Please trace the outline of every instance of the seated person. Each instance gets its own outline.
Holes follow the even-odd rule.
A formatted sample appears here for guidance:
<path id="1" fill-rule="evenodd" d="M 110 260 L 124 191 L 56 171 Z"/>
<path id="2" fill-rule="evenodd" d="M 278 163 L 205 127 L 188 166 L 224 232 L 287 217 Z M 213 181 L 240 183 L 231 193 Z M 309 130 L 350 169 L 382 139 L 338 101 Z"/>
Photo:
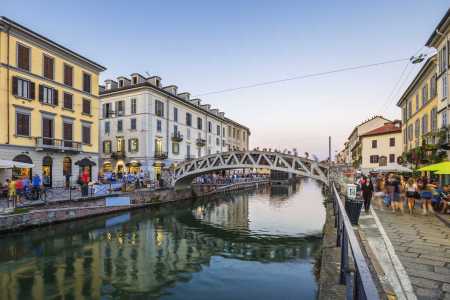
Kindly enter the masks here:
<path id="1" fill-rule="evenodd" d="M 450 185 L 445 185 L 443 189 L 443 195 L 441 203 L 442 203 L 442 208 L 441 213 L 447 213 L 448 210 L 450 205 L 450 194 L 449 196 L 450 189 Z"/>

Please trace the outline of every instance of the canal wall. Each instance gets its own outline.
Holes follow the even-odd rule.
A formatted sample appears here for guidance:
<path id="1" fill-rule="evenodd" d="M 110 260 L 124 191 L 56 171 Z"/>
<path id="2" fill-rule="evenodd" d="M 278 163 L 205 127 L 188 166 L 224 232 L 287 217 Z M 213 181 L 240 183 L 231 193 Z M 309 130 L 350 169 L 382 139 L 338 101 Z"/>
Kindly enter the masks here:
<path id="1" fill-rule="evenodd" d="M 267 181 L 258 181 L 256 182 L 249 182 L 237 183 L 226 186 L 222 186 L 218 189 L 214 186 L 210 185 L 202 186 L 197 186 L 192 189 L 188 189 L 176 191 L 172 189 L 167 189 L 154 191 L 146 190 L 139 190 L 125 194 L 119 195 L 130 197 L 130 205 L 116 206 L 106 206 L 106 200 L 109 196 L 92 199 L 73 201 L 63 201 L 49 204 L 49 205 L 30 210 L 25 209 L 20 213 L 5 215 L 0 215 L 0 234 L 41 226 L 84 218 L 107 214 L 134 209 L 153 206 L 157 206 L 184 200 L 188 200 L 211 195 L 223 192 L 252 188 L 258 185 L 270 183 Z"/>
<path id="2" fill-rule="evenodd" d="M 333 300 L 345 299 L 345 285 L 339 284 L 340 251 L 340 248 L 336 247 L 337 236 L 335 226 L 334 228 L 335 220 L 332 199 L 327 199 L 324 203 L 326 211 L 326 218 L 323 231 L 323 238 L 320 259 L 319 278 L 318 299 L 321 300 L 335 299 Z"/>

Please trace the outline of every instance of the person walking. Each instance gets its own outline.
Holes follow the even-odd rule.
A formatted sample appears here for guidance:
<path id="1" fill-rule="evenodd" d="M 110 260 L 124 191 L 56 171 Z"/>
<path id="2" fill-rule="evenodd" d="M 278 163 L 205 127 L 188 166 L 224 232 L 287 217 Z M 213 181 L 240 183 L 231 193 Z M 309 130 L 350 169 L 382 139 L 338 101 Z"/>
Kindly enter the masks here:
<path id="1" fill-rule="evenodd" d="M 420 180 L 419 186 L 421 206 L 422 206 L 422 214 L 427 216 L 428 212 L 427 210 L 428 204 L 429 203 L 431 207 L 432 193 L 430 190 L 431 186 L 429 186 L 428 181 L 426 177 L 425 177 Z"/>
<path id="2" fill-rule="evenodd" d="M 360 187 L 361 189 L 364 202 L 364 208 L 366 213 L 368 213 L 370 206 L 371 201 L 373 192 L 373 185 L 371 180 L 364 175 L 363 175 L 360 181 Z"/>
<path id="3" fill-rule="evenodd" d="M 84 170 L 81 176 L 81 181 L 82 187 L 81 185 L 82 192 L 82 196 L 84 197 L 88 196 L 89 192 L 89 190 L 88 185 L 90 180 L 88 171 L 86 170 Z"/>
<path id="4" fill-rule="evenodd" d="M 37 174 L 35 174 L 32 178 L 32 187 L 33 199 L 35 200 L 39 199 L 41 190 L 41 179 L 39 175 Z"/>
<path id="5" fill-rule="evenodd" d="M 417 198 L 418 194 L 418 187 L 416 182 L 414 178 L 410 177 L 407 182 L 405 186 L 406 196 L 407 205 L 409 212 L 410 216 L 414 214 L 415 200 Z"/>
<path id="6" fill-rule="evenodd" d="M 10 207 L 9 204 L 9 202 L 12 202 L 12 208 L 15 208 L 16 206 L 17 193 L 16 188 L 16 183 L 14 179 L 9 180 L 9 178 L 7 181 L 8 185 L 8 207 Z"/>

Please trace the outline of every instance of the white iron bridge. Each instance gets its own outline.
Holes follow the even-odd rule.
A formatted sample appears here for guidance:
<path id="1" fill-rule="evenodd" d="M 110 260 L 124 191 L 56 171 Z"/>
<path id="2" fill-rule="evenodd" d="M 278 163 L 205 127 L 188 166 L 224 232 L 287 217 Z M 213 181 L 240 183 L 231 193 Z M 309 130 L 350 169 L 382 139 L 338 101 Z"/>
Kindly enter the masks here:
<path id="1" fill-rule="evenodd" d="M 248 169 L 263 168 L 290 173 L 305 177 L 309 177 L 327 183 L 328 163 L 323 163 L 303 157 L 276 152 L 254 151 L 233 151 L 231 152 L 224 152 L 205 156 L 195 159 L 183 162 L 176 166 L 172 183 L 177 188 L 181 188 L 189 186 L 193 179 L 204 174 L 225 170 L 250 168 Z"/>

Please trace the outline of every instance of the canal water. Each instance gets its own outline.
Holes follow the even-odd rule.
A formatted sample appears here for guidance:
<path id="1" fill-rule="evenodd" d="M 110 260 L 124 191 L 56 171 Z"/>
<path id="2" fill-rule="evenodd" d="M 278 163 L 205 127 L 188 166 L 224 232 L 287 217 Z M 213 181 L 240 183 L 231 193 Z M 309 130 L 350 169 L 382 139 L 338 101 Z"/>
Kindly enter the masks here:
<path id="1" fill-rule="evenodd" d="M 315 181 L 306 179 L 294 186 L 268 186 L 249 191 L 218 195 L 210 198 L 148 210 L 140 210 L 88 219 L 46 227 L 0 237 L 0 299 L 218 299 L 315 299 L 318 286 L 314 274 L 314 263 L 321 244 L 320 236 L 325 218 L 321 185 Z"/>

